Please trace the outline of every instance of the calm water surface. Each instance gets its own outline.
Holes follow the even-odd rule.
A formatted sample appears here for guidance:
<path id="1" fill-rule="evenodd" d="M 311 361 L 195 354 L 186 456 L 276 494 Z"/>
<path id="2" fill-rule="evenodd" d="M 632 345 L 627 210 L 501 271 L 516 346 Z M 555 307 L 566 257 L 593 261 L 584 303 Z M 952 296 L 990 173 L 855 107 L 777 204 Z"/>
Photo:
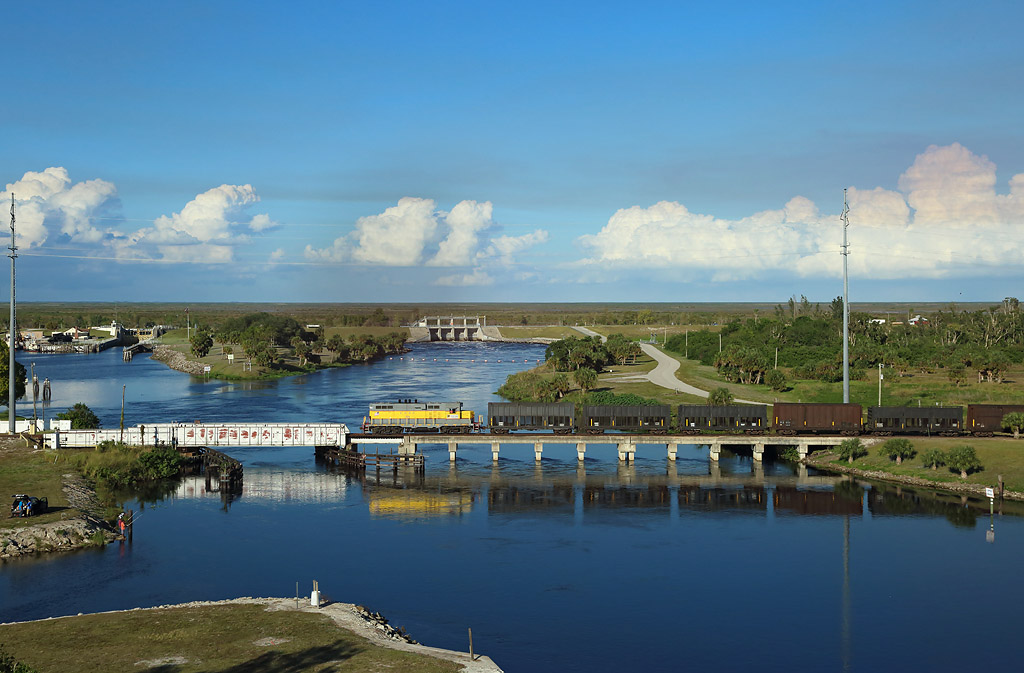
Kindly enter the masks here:
<path id="1" fill-rule="evenodd" d="M 244 492 L 234 499 L 208 490 L 202 477 L 186 478 L 166 499 L 126 505 L 141 511 L 133 544 L 0 565 L 0 621 L 240 596 L 293 596 L 296 582 L 307 596 L 314 579 L 331 598 L 368 605 L 430 645 L 466 650 L 466 627 L 473 627 L 475 648 L 490 655 L 507 671 L 638 670 L 942 670 L 1015 665 L 1023 590 L 1016 571 L 1024 552 L 1024 519 L 1012 514 L 994 517 L 995 543 L 985 542 L 990 523 L 986 503 L 875 484 L 857 484 L 778 462 L 755 468 L 749 456 L 725 456 L 717 469 L 708 463 L 706 450 L 684 446 L 674 467 L 665 458 L 664 447 L 641 446 L 635 466 L 619 466 L 613 445 L 591 447 L 580 469 L 573 446 L 547 447 L 540 467 L 533 460 L 532 447 L 503 446 L 499 466 L 491 466 L 489 445 L 460 446 L 458 463 L 450 467 L 445 446 L 426 446 L 427 474 L 353 478 L 313 459 L 312 449 L 240 449 L 231 453 L 245 464 Z M 182 420 L 342 421 L 357 427 L 369 402 L 406 398 L 461 401 L 481 412 L 506 374 L 533 366 L 544 348 L 526 345 L 450 344 L 416 346 L 411 356 L 268 383 L 234 384 L 196 380 L 141 357 L 125 365 L 117 353 L 25 357 L 54 383 L 48 417 L 78 401 L 86 401 L 110 428 L 119 422 L 122 384 L 126 386 L 126 424 Z"/>

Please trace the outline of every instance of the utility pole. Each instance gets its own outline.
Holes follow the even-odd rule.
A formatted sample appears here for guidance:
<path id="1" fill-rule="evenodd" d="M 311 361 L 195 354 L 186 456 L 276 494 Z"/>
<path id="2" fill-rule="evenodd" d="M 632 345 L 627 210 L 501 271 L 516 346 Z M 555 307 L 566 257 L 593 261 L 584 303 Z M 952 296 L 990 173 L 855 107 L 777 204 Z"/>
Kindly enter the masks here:
<path id="1" fill-rule="evenodd" d="M 190 340 L 190 329 L 189 314 L 189 310 L 186 306 L 185 312 L 186 316 L 187 330 L 187 340 Z"/>
<path id="2" fill-rule="evenodd" d="M 15 273 L 15 264 L 17 247 L 15 237 L 15 196 L 12 190 L 11 199 L 10 242 L 11 278 L 10 316 L 9 321 L 9 374 L 8 378 L 9 394 L 8 406 L 9 414 L 9 434 L 15 434 L 16 428 L 16 409 L 15 402 L 16 396 L 15 351 L 17 339 Z"/>
<path id="3" fill-rule="evenodd" d="M 881 406 L 882 394 L 882 386 L 883 372 L 882 374 L 883 363 L 880 362 L 878 365 L 879 372 L 878 383 L 878 406 Z"/>
<path id="4" fill-rule="evenodd" d="M 123 385 L 122 394 L 121 412 L 120 419 L 120 441 L 123 445 L 124 441 L 124 413 L 125 397 L 126 385 Z"/>
<path id="5" fill-rule="evenodd" d="M 38 381 L 35 376 L 34 371 L 34 361 L 31 364 L 31 380 L 33 400 L 33 425 L 32 430 L 33 434 L 37 433 L 37 407 L 38 385 Z"/>
<path id="6" fill-rule="evenodd" d="M 847 231 L 849 224 L 849 210 L 847 198 L 847 189 L 844 188 L 844 207 L 841 217 L 843 224 L 843 242 L 842 246 L 843 266 L 843 392 L 843 403 L 850 403 L 849 360 L 849 313 L 848 290 L 848 247 Z"/>

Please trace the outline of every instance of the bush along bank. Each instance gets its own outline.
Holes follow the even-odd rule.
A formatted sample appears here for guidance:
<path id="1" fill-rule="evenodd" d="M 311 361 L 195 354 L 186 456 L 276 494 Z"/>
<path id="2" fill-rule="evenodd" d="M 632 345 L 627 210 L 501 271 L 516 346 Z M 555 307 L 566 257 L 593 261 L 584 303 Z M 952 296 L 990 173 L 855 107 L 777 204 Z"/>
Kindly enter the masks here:
<path id="1" fill-rule="evenodd" d="M 106 441 L 100 443 L 94 451 L 67 450 L 60 452 L 60 458 L 86 476 L 97 481 L 99 485 L 111 491 L 120 490 L 179 476 L 185 460 L 175 449 L 168 447 L 144 448 L 128 446 L 118 442 Z"/>

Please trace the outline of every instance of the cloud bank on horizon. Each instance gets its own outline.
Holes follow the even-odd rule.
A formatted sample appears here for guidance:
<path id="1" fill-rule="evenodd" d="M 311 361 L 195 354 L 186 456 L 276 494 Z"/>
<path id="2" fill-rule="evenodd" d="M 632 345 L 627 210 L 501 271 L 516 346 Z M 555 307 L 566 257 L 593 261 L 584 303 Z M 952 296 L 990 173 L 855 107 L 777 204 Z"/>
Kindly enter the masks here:
<path id="1" fill-rule="evenodd" d="M 988 272 L 1018 264 L 1024 253 L 1024 240 L 1016 230 L 1024 219 L 1024 173 L 1011 178 L 1007 195 L 996 191 L 996 166 L 985 157 L 976 155 L 958 143 L 943 147 L 929 146 L 898 179 L 899 190 L 849 188 L 850 272 L 861 276 L 886 279 L 927 278 L 976 273 L 981 267 Z M 803 277 L 840 275 L 834 256 L 841 247 L 840 213 L 823 214 L 811 200 L 796 195 L 780 209 L 762 211 L 740 219 L 729 220 L 692 212 L 680 203 L 664 201 L 648 207 L 635 206 L 617 211 L 598 233 L 580 238 L 589 254 L 577 264 L 611 269 L 682 268 L 693 274 L 710 274 L 715 281 L 756 279 L 771 273 L 793 272 Z"/>
<path id="2" fill-rule="evenodd" d="M 824 213 L 809 199 L 795 195 L 782 207 L 731 220 L 694 212 L 675 200 L 621 208 L 598 231 L 577 237 L 577 259 L 557 251 L 554 263 L 544 265 L 534 253 L 544 252 L 551 233 L 542 227 L 518 236 L 504 234 L 490 201 L 463 200 L 443 211 L 433 199 L 407 196 L 379 213 L 360 216 L 347 232 L 331 241 L 288 239 L 293 248 L 277 247 L 260 255 L 268 269 L 290 264 L 338 267 L 341 274 L 360 267 L 427 270 L 431 284 L 450 287 L 490 286 L 500 278 L 519 283 L 543 284 L 569 278 L 608 283 L 626 275 L 656 274 L 670 268 L 679 280 L 710 278 L 717 282 L 760 279 L 775 275 L 833 277 L 840 273 L 836 259 L 842 235 L 838 212 Z M 865 278 L 900 279 L 992 274 L 1015 267 L 1024 252 L 1024 239 L 1016 232 L 1024 217 L 1024 174 L 1013 175 L 1004 194 L 997 190 L 996 165 L 957 143 L 927 148 L 897 180 L 898 189 L 850 187 L 850 271 Z M 0 196 L 7 201 L 16 194 L 19 247 L 36 255 L 111 260 L 224 265 L 241 268 L 236 251 L 257 249 L 267 233 L 288 225 L 275 222 L 268 213 L 248 214 L 261 199 L 252 185 L 223 184 L 196 195 L 176 212 L 154 218 L 150 224 L 132 229 L 122 216 L 116 185 L 100 178 L 74 182 L 65 168 L 51 167 L 39 172 L 28 171 Z"/>

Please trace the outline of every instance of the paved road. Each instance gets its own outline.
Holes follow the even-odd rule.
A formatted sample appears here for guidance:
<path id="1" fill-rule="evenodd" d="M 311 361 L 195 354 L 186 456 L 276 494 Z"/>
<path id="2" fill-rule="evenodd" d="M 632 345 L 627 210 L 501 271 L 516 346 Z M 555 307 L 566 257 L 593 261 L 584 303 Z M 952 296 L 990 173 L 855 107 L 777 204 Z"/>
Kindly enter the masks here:
<path id="1" fill-rule="evenodd" d="M 637 374 L 629 377 L 633 379 L 645 378 L 652 383 L 664 388 L 705 398 L 709 397 L 709 392 L 695 387 L 678 379 L 674 374 L 680 366 L 679 361 L 669 356 L 650 344 L 641 342 L 640 346 L 644 353 L 653 358 L 657 363 L 655 368 L 646 374 Z M 587 336 L 599 336 L 603 342 L 608 339 L 585 327 L 572 327 Z M 741 404 L 765 404 L 760 402 L 737 399 L 734 401 Z"/>
<path id="2" fill-rule="evenodd" d="M 599 334 L 585 327 L 576 326 L 571 329 L 573 329 L 580 332 L 586 336 L 593 337 L 599 337 L 602 343 L 607 342 L 607 337 Z"/>

